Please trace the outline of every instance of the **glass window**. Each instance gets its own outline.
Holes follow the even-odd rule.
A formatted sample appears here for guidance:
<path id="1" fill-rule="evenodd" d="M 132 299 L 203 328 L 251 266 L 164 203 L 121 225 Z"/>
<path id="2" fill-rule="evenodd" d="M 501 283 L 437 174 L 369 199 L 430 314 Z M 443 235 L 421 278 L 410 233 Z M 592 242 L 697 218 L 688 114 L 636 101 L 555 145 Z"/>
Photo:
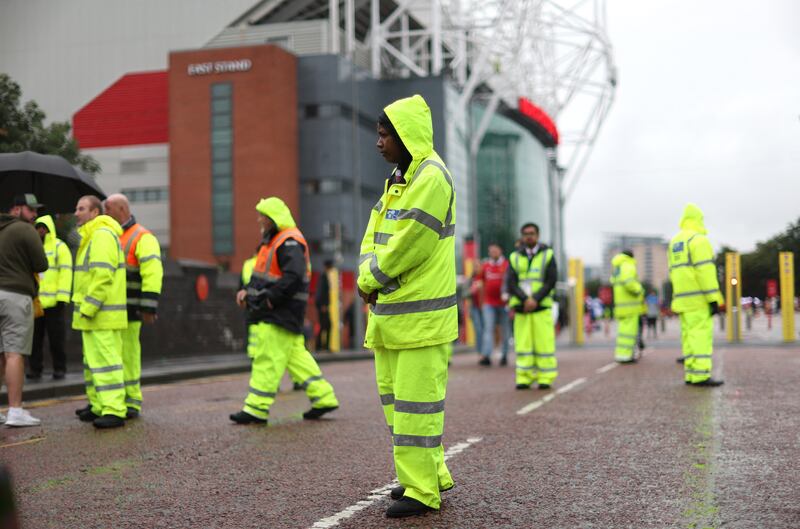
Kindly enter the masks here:
<path id="1" fill-rule="evenodd" d="M 218 130 L 212 129 L 211 136 L 212 145 L 229 144 L 232 142 L 232 131 L 229 127 L 228 129 L 222 129 Z"/>
<path id="2" fill-rule="evenodd" d="M 216 83 L 211 85 L 211 93 L 213 98 L 230 98 L 232 94 L 232 84 L 228 82 L 229 83 Z"/>
<path id="3" fill-rule="evenodd" d="M 223 144 L 212 144 L 212 159 L 215 161 L 222 161 L 231 159 L 231 149 L 229 145 Z"/>
<path id="4" fill-rule="evenodd" d="M 227 129 L 231 129 L 231 115 L 229 113 L 221 115 L 212 115 L 212 127 L 214 130 Z"/>

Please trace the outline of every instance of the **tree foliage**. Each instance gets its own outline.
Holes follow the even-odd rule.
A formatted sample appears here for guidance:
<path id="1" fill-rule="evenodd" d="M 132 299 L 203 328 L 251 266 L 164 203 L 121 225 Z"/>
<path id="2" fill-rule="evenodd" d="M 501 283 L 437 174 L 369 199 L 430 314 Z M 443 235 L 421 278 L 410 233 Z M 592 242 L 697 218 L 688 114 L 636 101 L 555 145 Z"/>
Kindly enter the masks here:
<path id="1" fill-rule="evenodd" d="M 28 101 L 22 104 L 22 91 L 19 85 L 6 74 L 0 72 L 0 153 L 11 153 L 31 151 L 43 154 L 53 154 L 60 155 L 72 164 L 91 174 L 100 173 L 100 164 L 90 156 L 81 154 L 77 142 L 70 136 L 71 126 L 68 121 L 44 124 L 46 114 L 35 101 Z"/>

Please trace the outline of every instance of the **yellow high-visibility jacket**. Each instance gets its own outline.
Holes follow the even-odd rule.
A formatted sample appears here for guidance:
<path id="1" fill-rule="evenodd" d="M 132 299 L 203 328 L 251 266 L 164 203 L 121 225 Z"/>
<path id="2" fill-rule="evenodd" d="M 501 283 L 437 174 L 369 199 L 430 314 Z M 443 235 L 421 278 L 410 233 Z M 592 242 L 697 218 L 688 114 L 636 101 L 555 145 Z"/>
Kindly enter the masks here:
<path id="1" fill-rule="evenodd" d="M 458 334 L 455 262 L 455 191 L 452 179 L 443 162 L 433 148 L 433 131 L 430 110 L 421 96 L 416 95 L 393 102 L 384 110 L 413 159 L 405 175 L 405 183 L 386 184 L 383 195 L 373 208 L 361 245 L 358 285 L 366 293 L 378 292 L 377 304 L 371 309 L 364 346 L 371 348 L 380 347 L 391 349 L 415 348 L 452 342 Z"/>
<path id="2" fill-rule="evenodd" d="M 126 279 L 125 261 L 119 239 L 123 231 L 117 221 L 107 215 L 101 215 L 83 225 L 78 231 L 82 238 L 76 259 L 72 300 L 75 305 L 72 326 L 75 330 L 121 330 L 127 328 Z"/>
<path id="3" fill-rule="evenodd" d="M 44 224 L 49 231 L 45 236 L 43 243 L 48 262 L 48 270 L 42 274 L 39 289 L 39 297 L 43 308 L 52 308 L 59 302 L 69 303 L 70 299 L 72 286 L 73 264 L 72 255 L 68 246 L 64 242 L 57 238 L 54 222 L 49 214 L 36 219 L 36 224 Z"/>
<path id="4" fill-rule="evenodd" d="M 615 255 L 612 261 L 612 275 L 609 280 L 613 287 L 614 305 L 614 317 L 618 319 L 641 314 L 644 301 L 644 290 L 637 277 L 636 262 L 634 258 L 622 253 Z"/>
<path id="5" fill-rule="evenodd" d="M 681 230 L 671 241 L 668 251 L 669 273 L 673 288 L 671 311 L 679 313 L 705 309 L 713 302 L 722 303 L 723 299 L 720 290 L 712 246 L 706 236 L 707 231 L 703 222 L 703 212 L 695 205 L 690 203 L 685 206 L 680 225 Z"/>

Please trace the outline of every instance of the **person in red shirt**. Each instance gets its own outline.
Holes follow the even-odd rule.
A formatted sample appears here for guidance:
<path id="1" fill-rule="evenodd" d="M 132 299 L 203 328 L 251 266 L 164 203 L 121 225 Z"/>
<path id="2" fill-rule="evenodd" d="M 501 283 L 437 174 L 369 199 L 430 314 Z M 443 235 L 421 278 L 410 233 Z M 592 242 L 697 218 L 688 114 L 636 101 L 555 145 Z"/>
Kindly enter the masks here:
<path id="1" fill-rule="evenodd" d="M 507 365 L 508 346 L 510 331 L 510 323 L 508 311 L 506 307 L 506 295 L 504 289 L 504 278 L 509 262 L 504 258 L 501 246 L 495 242 L 488 246 L 489 258 L 482 264 L 481 277 L 483 284 L 483 337 L 479 365 L 491 365 L 490 359 L 494 345 L 495 325 L 499 325 L 501 332 L 501 356 L 500 365 Z"/>
<path id="2" fill-rule="evenodd" d="M 483 317 L 482 313 L 483 297 L 482 265 L 478 259 L 474 259 L 473 263 L 473 274 L 471 279 L 469 288 L 471 304 L 470 305 L 470 317 L 473 327 L 475 338 L 475 344 L 478 349 L 482 348 L 483 332 Z"/>

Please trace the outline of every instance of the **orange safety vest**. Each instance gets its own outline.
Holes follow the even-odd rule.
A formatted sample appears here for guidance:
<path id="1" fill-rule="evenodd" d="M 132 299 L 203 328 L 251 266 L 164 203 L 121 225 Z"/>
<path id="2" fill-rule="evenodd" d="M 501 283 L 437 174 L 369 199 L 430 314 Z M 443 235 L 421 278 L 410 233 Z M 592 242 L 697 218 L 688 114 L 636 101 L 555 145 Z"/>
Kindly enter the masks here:
<path id="1" fill-rule="evenodd" d="M 139 241 L 143 235 L 151 232 L 142 225 L 135 223 L 123 232 L 120 238 L 120 243 L 122 247 L 126 262 L 126 268 L 127 302 L 129 315 L 129 319 L 138 319 L 137 311 L 141 301 L 142 279 L 140 273 L 140 264 L 136 254 L 136 248 Z"/>
<path id="2" fill-rule="evenodd" d="M 310 282 L 311 274 L 311 267 L 308 246 L 304 237 L 300 231 L 296 228 L 288 228 L 281 231 L 267 244 L 260 246 L 251 278 L 269 282 L 275 282 L 283 276 L 283 273 L 279 266 L 278 261 L 274 257 L 276 251 L 286 240 L 290 238 L 294 239 L 303 246 L 306 265 L 306 276 L 303 282 L 307 283 Z"/>

